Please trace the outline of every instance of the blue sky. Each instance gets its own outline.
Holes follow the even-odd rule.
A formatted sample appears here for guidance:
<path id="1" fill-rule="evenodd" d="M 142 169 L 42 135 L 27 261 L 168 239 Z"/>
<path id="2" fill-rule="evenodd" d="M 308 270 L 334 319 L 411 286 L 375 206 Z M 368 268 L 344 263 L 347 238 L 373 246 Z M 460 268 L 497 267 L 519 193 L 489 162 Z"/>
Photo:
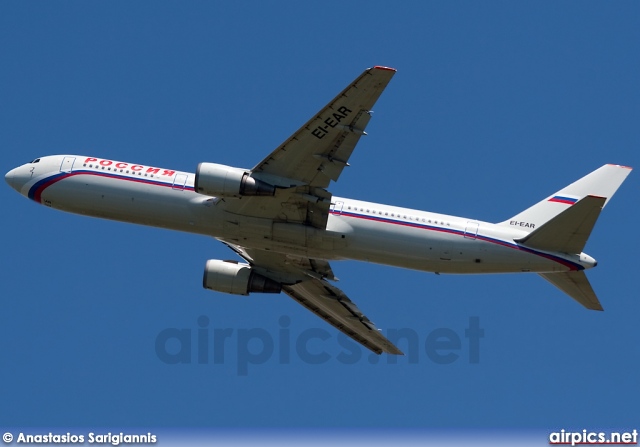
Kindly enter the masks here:
<path id="1" fill-rule="evenodd" d="M 191 171 L 203 160 L 251 168 L 367 67 L 384 64 L 398 69 L 341 179 L 330 188 L 337 195 L 492 221 L 502 221 L 607 162 L 639 167 L 640 124 L 640 4 L 632 2 L 406 2 L 394 5 L 388 2 L 142 2 L 1 2 L 0 7 L 0 143 L 4 172 L 41 155 L 72 153 Z M 4 184 L 0 191 L 5 210 L 1 226 L 0 421 L 9 426 L 330 427 L 536 428 L 637 427 L 640 359 L 639 303 L 635 270 L 638 233 L 621 231 L 638 221 L 638 174 L 633 172 L 604 211 L 585 250 L 600 262 L 589 276 L 606 312 L 588 312 L 535 275 L 441 276 L 355 262 L 333 263 L 341 287 L 379 327 L 415 331 L 423 345 L 432 331 L 443 329 L 460 337 L 459 358 L 448 364 L 435 363 L 423 350 L 415 364 L 404 358 L 391 365 L 385 356 L 373 365 L 366 351 L 353 365 L 342 362 L 336 332 L 284 295 L 234 297 L 203 290 L 200 277 L 206 260 L 234 258 L 225 246 L 204 237 L 65 214 L 30 203 Z M 275 341 L 274 355 L 242 374 L 238 359 L 241 334 L 256 328 Z M 168 365 L 156 351 L 157 337 L 174 327 L 193 338 L 191 362 Z M 223 362 L 198 362 L 198 330 L 210 337 L 221 329 L 233 330 Z M 331 356 L 323 364 L 310 364 L 295 353 L 295 341 L 310 327 L 331 337 L 310 347 Z M 475 317 L 484 331 L 477 363 L 471 363 L 465 329 Z M 291 346 L 289 363 L 281 362 L 278 345 L 286 319 Z"/>

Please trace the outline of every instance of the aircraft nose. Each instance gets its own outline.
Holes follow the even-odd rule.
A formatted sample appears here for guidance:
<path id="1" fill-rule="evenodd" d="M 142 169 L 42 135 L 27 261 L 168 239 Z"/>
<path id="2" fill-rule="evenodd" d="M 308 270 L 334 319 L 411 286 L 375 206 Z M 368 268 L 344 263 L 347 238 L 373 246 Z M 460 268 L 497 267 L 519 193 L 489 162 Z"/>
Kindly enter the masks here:
<path id="1" fill-rule="evenodd" d="M 14 189 L 16 189 L 15 182 L 16 173 L 14 168 L 13 170 L 11 170 L 5 174 L 5 181 Z"/>

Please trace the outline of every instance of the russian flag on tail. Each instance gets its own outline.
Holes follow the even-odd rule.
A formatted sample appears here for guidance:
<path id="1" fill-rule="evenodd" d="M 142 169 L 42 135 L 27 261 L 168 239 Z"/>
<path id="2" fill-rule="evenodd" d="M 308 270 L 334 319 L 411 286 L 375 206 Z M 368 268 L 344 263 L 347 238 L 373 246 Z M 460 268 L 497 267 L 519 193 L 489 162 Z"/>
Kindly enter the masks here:
<path id="1" fill-rule="evenodd" d="M 575 204 L 578 200 L 573 198 L 562 196 L 560 196 L 556 195 L 549 199 L 547 201 L 561 203 L 571 205 Z"/>

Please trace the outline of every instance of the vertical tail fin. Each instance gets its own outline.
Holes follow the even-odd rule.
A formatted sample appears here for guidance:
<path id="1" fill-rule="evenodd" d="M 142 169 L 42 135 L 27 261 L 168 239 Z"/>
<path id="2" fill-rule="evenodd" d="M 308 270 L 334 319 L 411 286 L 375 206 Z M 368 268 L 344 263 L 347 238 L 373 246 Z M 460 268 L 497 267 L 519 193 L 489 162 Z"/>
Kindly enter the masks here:
<path id="1" fill-rule="evenodd" d="M 601 167 L 506 221 L 499 224 L 513 227 L 527 231 L 530 234 L 515 240 L 520 244 L 537 249 L 546 251 L 579 254 L 586 257 L 582 251 L 600 213 L 631 171 L 628 167 L 608 164 Z M 552 273 L 539 273 L 542 277 L 588 309 L 599 310 L 603 309 L 584 272 L 576 271 Z M 595 266 L 595 260 L 590 258 Z"/>
<path id="2" fill-rule="evenodd" d="M 517 228 L 525 231 L 532 232 L 567 209 L 578 201 L 590 195 L 605 198 L 603 209 L 631 171 L 630 167 L 609 164 L 603 166 L 518 214 L 499 224 Z"/>

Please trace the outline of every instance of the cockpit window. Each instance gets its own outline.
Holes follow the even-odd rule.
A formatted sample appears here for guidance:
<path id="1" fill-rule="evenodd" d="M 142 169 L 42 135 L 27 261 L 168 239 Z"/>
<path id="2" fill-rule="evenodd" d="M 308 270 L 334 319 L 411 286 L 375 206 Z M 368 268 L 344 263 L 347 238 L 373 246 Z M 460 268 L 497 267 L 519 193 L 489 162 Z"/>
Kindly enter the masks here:
<path id="1" fill-rule="evenodd" d="M 40 158 L 38 158 L 30 162 L 31 164 L 38 163 L 40 160 Z"/>

